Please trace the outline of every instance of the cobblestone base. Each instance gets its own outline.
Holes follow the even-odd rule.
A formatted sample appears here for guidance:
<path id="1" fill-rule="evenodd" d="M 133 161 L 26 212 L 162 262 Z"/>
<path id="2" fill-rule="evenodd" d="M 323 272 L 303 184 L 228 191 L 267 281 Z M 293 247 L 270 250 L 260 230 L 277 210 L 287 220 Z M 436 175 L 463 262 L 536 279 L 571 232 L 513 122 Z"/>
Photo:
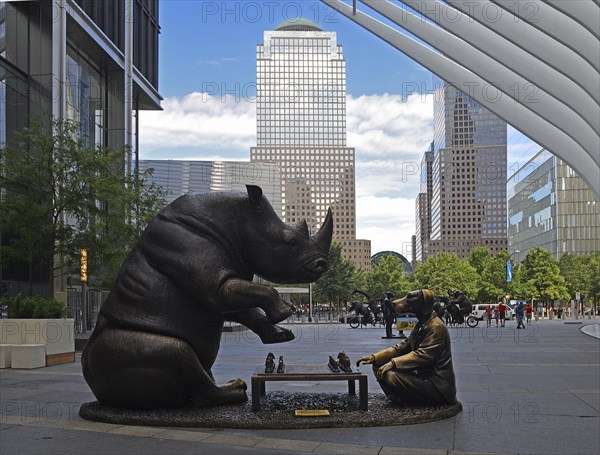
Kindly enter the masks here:
<path id="1" fill-rule="evenodd" d="M 80 409 L 80 416 L 84 419 L 115 424 L 175 427 L 236 428 L 257 429 L 292 429 L 358 427 L 402 425 L 430 422 L 450 418 L 461 412 L 463 405 L 459 404 L 430 407 L 400 407 L 392 403 L 382 394 L 369 394 L 369 411 L 359 410 L 358 398 L 340 393 L 294 393 L 274 391 L 261 398 L 261 410 L 253 413 L 249 402 L 245 404 L 194 409 L 160 410 L 143 411 L 114 408 L 101 405 L 97 402 L 84 403 Z M 308 417 L 295 417 L 295 409 L 326 409 L 330 411 L 330 416 Z"/>

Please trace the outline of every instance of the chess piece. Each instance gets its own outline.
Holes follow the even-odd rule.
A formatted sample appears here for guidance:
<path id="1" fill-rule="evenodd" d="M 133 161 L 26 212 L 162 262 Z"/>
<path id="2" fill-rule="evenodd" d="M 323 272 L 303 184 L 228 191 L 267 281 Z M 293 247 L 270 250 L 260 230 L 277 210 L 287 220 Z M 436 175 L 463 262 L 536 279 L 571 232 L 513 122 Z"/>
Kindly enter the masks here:
<path id="1" fill-rule="evenodd" d="M 351 364 L 350 360 L 348 356 L 345 352 L 340 352 L 338 355 L 338 360 L 340 369 L 345 372 L 350 372 L 352 371 Z"/>
<path id="2" fill-rule="evenodd" d="M 330 369 L 334 372 L 339 372 L 339 364 L 337 360 L 332 356 L 329 356 L 329 360 L 328 365 Z"/>
<path id="3" fill-rule="evenodd" d="M 266 358 L 265 365 L 265 373 L 271 373 L 274 371 L 275 367 L 275 363 L 274 361 L 275 357 L 273 353 L 271 352 L 270 351 Z"/>
<path id="4" fill-rule="evenodd" d="M 285 365 L 283 360 L 283 356 L 281 356 L 280 355 L 277 369 L 277 373 L 284 373 L 285 369 Z"/>

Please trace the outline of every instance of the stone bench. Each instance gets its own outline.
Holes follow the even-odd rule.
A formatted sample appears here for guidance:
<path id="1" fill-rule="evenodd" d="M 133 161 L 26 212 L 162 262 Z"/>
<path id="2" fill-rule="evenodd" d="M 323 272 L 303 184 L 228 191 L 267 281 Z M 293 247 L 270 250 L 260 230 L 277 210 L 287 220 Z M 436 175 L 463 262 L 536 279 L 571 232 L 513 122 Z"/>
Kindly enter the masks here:
<path id="1" fill-rule="evenodd" d="M 4 362 L 10 357 L 10 367 L 14 369 L 30 369 L 44 367 L 46 366 L 46 346 L 43 344 L 14 344 L 12 345 L 2 345 L 3 354 L 2 355 Z"/>
<path id="2" fill-rule="evenodd" d="M 39 368 L 39 359 L 34 362 L 35 367 L 14 367 L 11 360 L 13 348 L 20 345 L 39 345 L 43 347 L 45 357 L 43 366 L 51 366 L 75 361 L 74 330 L 74 319 L 0 319 L 0 346 L 2 346 L 0 356 L 0 368 Z M 31 348 L 24 350 L 30 354 L 34 351 L 38 352 L 41 348 Z M 17 365 L 21 364 L 17 359 Z"/>
<path id="3" fill-rule="evenodd" d="M 12 344 L 0 344 L 0 369 L 4 369 L 12 367 L 11 366 L 11 356 Z"/>

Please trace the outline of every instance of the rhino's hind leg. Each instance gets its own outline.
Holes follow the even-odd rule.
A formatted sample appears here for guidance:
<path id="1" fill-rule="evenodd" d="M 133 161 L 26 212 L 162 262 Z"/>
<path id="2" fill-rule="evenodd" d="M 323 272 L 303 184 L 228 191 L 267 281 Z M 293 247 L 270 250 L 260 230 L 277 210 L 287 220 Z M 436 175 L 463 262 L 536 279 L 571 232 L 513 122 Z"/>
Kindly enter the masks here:
<path id="1" fill-rule="evenodd" d="M 225 315 L 228 320 L 242 324 L 260 337 L 261 341 L 265 344 L 281 343 L 293 340 L 296 336 L 289 330 L 270 322 L 265 313 L 258 308 L 252 308 L 247 310 L 233 313 L 229 313 Z"/>
<path id="2" fill-rule="evenodd" d="M 99 402 L 106 405 L 134 409 L 158 409 L 209 406 L 247 402 L 246 385 L 242 380 L 237 380 L 224 387 L 218 387 L 203 367 L 192 348 L 182 340 L 167 336 L 112 327 L 107 327 L 86 347 L 82 356 L 83 373 L 86 380 Z"/>

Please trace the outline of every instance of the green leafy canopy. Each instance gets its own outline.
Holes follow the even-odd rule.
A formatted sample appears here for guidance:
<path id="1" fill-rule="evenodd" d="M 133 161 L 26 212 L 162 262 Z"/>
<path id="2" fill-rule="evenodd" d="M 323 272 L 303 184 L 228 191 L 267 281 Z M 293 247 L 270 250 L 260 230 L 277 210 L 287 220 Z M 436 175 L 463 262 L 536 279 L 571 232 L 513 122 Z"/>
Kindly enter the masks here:
<path id="1" fill-rule="evenodd" d="M 148 222 L 165 204 L 164 190 L 148 181 L 148 174 L 134 175 L 126 172 L 126 163 L 130 150 L 126 148 L 116 149 L 87 145 L 76 122 L 52 119 L 46 122 L 38 121 L 18 135 L 17 140 L 0 148 L 0 186 L 2 201 L 0 208 L 0 230 L 6 240 L 2 246 L 3 261 L 28 261 L 35 260 L 48 264 L 52 269 L 50 276 L 77 274 L 81 248 L 88 250 L 88 268 L 90 279 L 99 285 L 109 285 L 119 265 Z"/>

